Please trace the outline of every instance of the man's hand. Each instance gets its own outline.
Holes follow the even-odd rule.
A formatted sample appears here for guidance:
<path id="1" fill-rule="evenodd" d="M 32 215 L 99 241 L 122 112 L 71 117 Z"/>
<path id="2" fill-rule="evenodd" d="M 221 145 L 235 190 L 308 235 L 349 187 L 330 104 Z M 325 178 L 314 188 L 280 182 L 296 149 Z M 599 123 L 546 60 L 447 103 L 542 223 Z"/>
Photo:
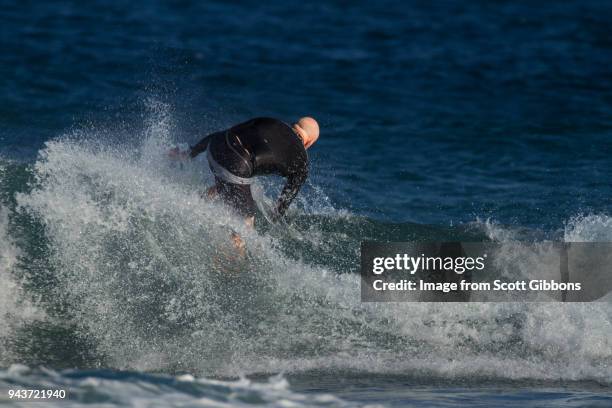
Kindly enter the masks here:
<path id="1" fill-rule="evenodd" d="M 174 148 L 169 150 L 168 153 L 168 157 L 172 159 L 178 159 L 179 154 L 179 150 L 178 147 L 176 147 Z"/>
<path id="2" fill-rule="evenodd" d="M 188 158 L 189 156 L 189 151 L 181 150 L 180 151 L 179 147 L 174 147 L 168 151 L 168 157 L 173 160 L 184 160 Z"/>

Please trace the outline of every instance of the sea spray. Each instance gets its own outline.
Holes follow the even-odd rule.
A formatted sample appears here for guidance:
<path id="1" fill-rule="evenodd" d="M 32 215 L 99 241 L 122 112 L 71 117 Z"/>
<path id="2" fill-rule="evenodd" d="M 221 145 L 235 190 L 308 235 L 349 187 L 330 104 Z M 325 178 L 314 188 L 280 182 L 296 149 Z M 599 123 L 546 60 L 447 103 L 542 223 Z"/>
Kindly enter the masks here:
<path id="1" fill-rule="evenodd" d="M 347 370 L 451 378 L 480 378 L 593 380 L 608 383 L 612 377 L 611 309 L 609 304 L 369 304 L 360 303 L 359 276 L 354 273 L 360 240 L 442 236 L 450 239 L 465 232 L 410 224 L 391 226 L 351 215 L 315 214 L 305 218 L 295 209 L 288 221 L 303 239 L 271 226 L 250 231 L 221 204 L 201 198 L 199 181 L 209 181 L 204 161 L 189 162 L 182 170 L 164 156 L 169 134 L 144 130 L 140 148 L 125 149 L 120 145 L 91 144 L 86 140 L 67 137 L 48 143 L 33 168 L 37 179 L 32 191 L 18 196 L 20 209 L 42 223 L 48 243 L 53 249 L 50 261 L 58 277 L 55 296 L 71 306 L 71 317 L 80 332 L 89 335 L 108 367 L 166 371 L 185 370 L 205 375 Z M 481 228 L 483 238 L 503 241 L 514 235 L 506 228 L 490 223 Z M 247 258 L 236 257 L 228 238 L 230 231 L 238 231 L 247 243 Z M 508 275 L 525 272 L 508 268 Z M 539 267 L 534 258 L 528 268 Z M 509 260 L 517 255 L 509 250 Z"/>

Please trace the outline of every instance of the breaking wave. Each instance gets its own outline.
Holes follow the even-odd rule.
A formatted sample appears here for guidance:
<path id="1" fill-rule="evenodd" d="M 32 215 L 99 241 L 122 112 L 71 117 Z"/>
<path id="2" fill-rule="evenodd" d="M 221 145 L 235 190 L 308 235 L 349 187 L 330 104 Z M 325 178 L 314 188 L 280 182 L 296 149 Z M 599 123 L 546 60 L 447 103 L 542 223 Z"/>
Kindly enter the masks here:
<path id="1" fill-rule="evenodd" d="M 181 164 L 167 160 L 166 151 L 174 143 L 171 119 L 163 106 L 156 106 L 143 132 L 132 138 L 105 144 L 94 130 L 77 132 L 47 143 L 33 166 L 9 165 L 16 175 L 5 190 L 11 196 L 1 214 L 3 283 L 21 276 L 29 296 L 49 315 L 45 331 L 31 325 L 11 336 L 32 336 L 51 345 L 39 350 L 7 346 L 4 360 L 42 365 L 60 362 L 68 344 L 75 352 L 70 365 L 167 372 L 187 371 L 202 376 L 236 376 L 255 373 L 352 370 L 445 378 L 485 378 L 595 381 L 609 384 L 612 377 L 612 307 L 607 302 L 583 304 L 443 303 L 364 303 L 360 302 L 359 243 L 363 240 L 412 240 L 459 239 L 513 241 L 517 232 L 487 221 L 459 227 L 382 223 L 333 208 L 321 189 L 311 184 L 284 224 L 272 226 L 261 220 L 254 231 L 245 228 L 225 207 L 200 195 L 211 181 L 204 158 Z M 612 240 L 612 221 L 602 214 L 569 220 L 564 235 L 566 240 Z M 12 322 L 16 304 L 3 305 L 20 296 L 0 297 L 1 325 Z M 245 238 L 247 255 L 238 255 L 228 237 L 233 230 Z M 275 185 L 259 184 L 263 202 Z M 0 290 L 23 292 L 23 286 L 15 283 Z"/>

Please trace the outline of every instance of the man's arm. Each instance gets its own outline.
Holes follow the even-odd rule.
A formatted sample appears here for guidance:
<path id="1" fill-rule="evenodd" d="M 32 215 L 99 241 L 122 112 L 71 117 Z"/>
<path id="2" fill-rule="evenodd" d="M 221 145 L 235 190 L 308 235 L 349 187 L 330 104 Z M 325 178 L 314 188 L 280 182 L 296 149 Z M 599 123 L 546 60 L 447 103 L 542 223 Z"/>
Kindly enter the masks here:
<path id="1" fill-rule="evenodd" d="M 291 203 L 298 193 L 302 186 L 305 182 L 308 174 L 308 170 L 304 169 L 303 171 L 294 174 L 288 177 L 287 183 L 285 185 L 281 193 L 277 203 L 275 213 L 277 217 L 283 216 L 286 211 Z"/>
<path id="2" fill-rule="evenodd" d="M 196 157 L 198 155 L 206 150 L 212 137 L 214 133 L 205 137 L 196 144 L 194 146 L 190 146 L 189 157 L 192 158 Z"/>
<path id="3" fill-rule="evenodd" d="M 175 159 L 184 160 L 188 158 L 193 158 L 206 150 L 209 144 L 211 139 L 216 133 L 208 135 L 201 140 L 195 145 L 191 146 L 187 149 L 181 149 L 180 147 L 176 147 L 170 150 L 168 154 L 170 158 Z"/>

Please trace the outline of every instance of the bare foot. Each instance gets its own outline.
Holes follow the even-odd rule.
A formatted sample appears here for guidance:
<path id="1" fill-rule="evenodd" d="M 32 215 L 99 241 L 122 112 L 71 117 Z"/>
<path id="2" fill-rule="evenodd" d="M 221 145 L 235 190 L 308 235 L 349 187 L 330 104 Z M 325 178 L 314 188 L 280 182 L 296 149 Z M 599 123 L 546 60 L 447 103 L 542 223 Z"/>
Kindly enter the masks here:
<path id="1" fill-rule="evenodd" d="M 216 198 L 218 191 L 217 192 L 217 187 L 218 186 L 214 185 L 208 189 L 206 193 L 207 198 L 210 199 Z"/>
<path id="2" fill-rule="evenodd" d="M 242 259 L 246 256 L 246 246 L 244 241 L 236 232 L 232 232 L 231 237 L 231 239 L 239 254 Z"/>

